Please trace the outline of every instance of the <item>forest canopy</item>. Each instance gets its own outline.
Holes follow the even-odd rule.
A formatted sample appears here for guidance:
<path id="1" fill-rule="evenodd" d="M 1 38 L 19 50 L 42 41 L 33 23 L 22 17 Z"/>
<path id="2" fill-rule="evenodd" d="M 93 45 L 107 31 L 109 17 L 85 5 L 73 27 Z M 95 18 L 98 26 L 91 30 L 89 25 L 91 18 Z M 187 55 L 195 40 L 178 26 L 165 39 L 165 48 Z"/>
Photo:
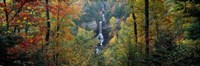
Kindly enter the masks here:
<path id="1" fill-rule="evenodd" d="M 200 4 L 200 0 L 0 0 L 0 66 L 199 66 L 200 64 Z"/>

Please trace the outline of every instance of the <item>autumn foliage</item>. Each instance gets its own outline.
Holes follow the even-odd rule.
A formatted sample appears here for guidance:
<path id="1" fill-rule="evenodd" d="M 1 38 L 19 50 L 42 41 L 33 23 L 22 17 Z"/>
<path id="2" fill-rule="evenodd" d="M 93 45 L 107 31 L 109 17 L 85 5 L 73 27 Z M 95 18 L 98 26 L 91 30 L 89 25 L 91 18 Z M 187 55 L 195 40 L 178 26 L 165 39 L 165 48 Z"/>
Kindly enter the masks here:
<path id="1" fill-rule="evenodd" d="M 200 65 L 199 60 L 200 62 L 200 29 L 199 31 L 200 25 L 200 8 L 200 1 L 198 0 L 127 0 L 0 0 L 0 66 L 69 66 L 152 66 L 196 66 Z M 101 46 L 96 36 L 99 34 L 99 23 L 104 16 L 106 20 L 102 22 L 102 34 L 104 38 L 103 46 L 102 44 Z M 104 13 L 106 15 L 101 15 Z"/>

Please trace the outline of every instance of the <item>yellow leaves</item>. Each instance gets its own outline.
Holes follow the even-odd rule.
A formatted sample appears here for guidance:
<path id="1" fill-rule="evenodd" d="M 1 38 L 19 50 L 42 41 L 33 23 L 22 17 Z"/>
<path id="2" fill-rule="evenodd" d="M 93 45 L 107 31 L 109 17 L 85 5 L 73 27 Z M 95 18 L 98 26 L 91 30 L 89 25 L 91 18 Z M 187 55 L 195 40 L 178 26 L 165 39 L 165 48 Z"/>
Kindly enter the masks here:
<path id="1" fill-rule="evenodd" d="M 126 50 L 124 46 L 124 44 L 114 44 L 116 45 L 112 45 L 109 49 L 108 47 L 103 54 L 103 55 L 105 59 L 105 65 L 108 66 L 112 64 L 114 63 L 112 62 L 116 62 L 115 65 L 117 65 L 121 66 L 122 63 L 120 61 L 122 58 L 126 56 Z M 113 39 L 115 37 L 114 35 Z M 111 41 L 112 41 L 112 40 L 111 39 Z"/>
<path id="2" fill-rule="evenodd" d="M 139 37 L 138 40 L 138 42 L 143 42 L 143 39 Z"/>
<path id="3" fill-rule="evenodd" d="M 83 28 L 79 27 L 78 28 L 78 32 L 83 32 L 85 30 Z"/>
<path id="4" fill-rule="evenodd" d="M 76 25 L 72 20 L 68 19 L 66 21 L 67 25 L 72 26 L 76 26 Z"/>
<path id="5" fill-rule="evenodd" d="M 117 55 L 122 55 L 126 53 L 126 50 L 123 46 L 125 45 L 121 44 L 117 47 L 118 49 Z"/>
<path id="6" fill-rule="evenodd" d="M 59 0 L 52 0 L 50 1 L 54 4 L 57 4 Z"/>
<path id="7" fill-rule="evenodd" d="M 110 26 L 112 30 L 114 30 L 116 26 L 116 21 L 115 17 L 111 17 L 110 22 Z"/>
<path id="8" fill-rule="evenodd" d="M 126 20 L 127 23 L 131 25 L 133 25 L 133 21 L 134 21 L 132 17 L 132 14 L 130 14 L 130 15 Z"/>
<path id="9" fill-rule="evenodd" d="M 6 0 L 6 3 L 11 3 L 13 1 L 11 0 Z"/>
<path id="10" fill-rule="evenodd" d="M 22 18 L 25 20 L 28 18 L 26 17 Z"/>
<path id="11" fill-rule="evenodd" d="M 5 10 L 3 9 L 5 8 L 0 8 L 1 11 Z"/>
<path id="12" fill-rule="evenodd" d="M 87 66 L 88 64 L 89 61 L 90 63 L 90 58 L 93 59 L 93 56 L 92 56 L 94 52 L 94 44 L 98 42 L 98 40 L 97 42 L 94 38 L 96 37 L 92 36 L 95 34 L 91 31 L 88 31 L 80 27 L 78 27 L 78 31 L 73 41 L 67 41 L 65 44 L 66 48 L 63 49 L 66 50 L 61 52 L 63 53 L 59 53 L 64 55 L 64 57 L 63 57 L 66 61 L 70 61 L 68 62 L 70 66 L 74 66 L 78 65 Z M 69 30 L 66 31 L 70 32 Z"/>
<path id="13" fill-rule="evenodd" d="M 126 24 L 122 21 L 120 24 L 120 27 L 124 27 L 125 25 Z"/>
<path id="14" fill-rule="evenodd" d="M 68 11 L 68 14 L 73 16 L 74 19 L 79 19 L 80 14 L 81 16 L 81 12 L 83 5 L 83 0 L 79 0 L 75 2 L 74 2 L 67 8 L 70 8 L 65 11 Z"/>
<path id="15" fill-rule="evenodd" d="M 29 12 L 30 15 L 34 14 L 32 13 L 34 12 Z"/>
<path id="16" fill-rule="evenodd" d="M 113 37 L 110 41 L 109 44 L 115 44 L 117 41 L 117 37 L 115 32 L 113 33 L 115 33 Z"/>
<path id="17" fill-rule="evenodd" d="M 197 41 L 191 40 L 182 40 L 182 43 L 188 45 L 197 43 Z"/>
<path id="18" fill-rule="evenodd" d="M 105 58 L 107 58 L 105 62 L 105 64 L 110 64 L 112 59 L 112 55 L 113 53 L 111 48 L 109 48 L 104 52 L 103 56 L 104 54 Z"/>
<path id="19" fill-rule="evenodd" d="M 133 37 L 132 39 L 133 36 L 134 38 L 134 32 L 133 23 L 133 19 L 131 14 L 130 17 L 129 16 L 126 20 L 126 22 L 121 22 L 120 27 L 121 25 L 121 29 L 119 31 L 119 42 L 124 43 L 122 44 L 134 43 L 135 42 Z M 130 25 L 130 23 L 131 23 L 131 24 Z"/>
<path id="20" fill-rule="evenodd" d="M 71 34 L 69 29 L 67 28 L 65 28 L 65 35 L 64 39 L 67 40 L 73 40 L 74 38 L 75 37 Z"/>
<path id="21" fill-rule="evenodd" d="M 20 20 L 17 20 L 17 23 L 20 23 Z"/>
<path id="22" fill-rule="evenodd" d="M 81 15 L 81 13 L 82 7 L 76 4 L 73 4 L 69 7 L 71 8 L 67 10 L 70 11 L 68 13 L 74 17 L 72 18 L 78 19 L 79 15 Z"/>
<path id="23" fill-rule="evenodd" d="M 32 22 L 28 22 L 28 25 L 32 24 L 30 23 Z"/>
<path id="24" fill-rule="evenodd" d="M 191 24 L 183 24 L 184 29 L 185 28 L 188 28 Z"/>
<path id="25" fill-rule="evenodd" d="M 66 39 L 69 40 L 73 40 L 74 37 L 73 36 L 70 32 L 67 32 L 66 35 Z"/>
<path id="26" fill-rule="evenodd" d="M 47 15 L 45 13 L 41 13 L 41 17 L 45 17 Z"/>
<path id="27" fill-rule="evenodd" d="M 27 9 L 31 9 L 30 5 L 29 7 L 28 5 Z"/>
<path id="28" fill-rule="evenodd" d="M 104 53 L 105 58 L 106 57 L 110 57 L 109 56 L 111 52 L 110 52 L 108 48 Z"/>
<path id="29" fill-rule="evenodd" d="M 78 34 L 77 32 L 76 36 L 75 40 L 76 38 L 76 43 L 88 43 L 91 44 L 89 43 L 96 44 L 93 42 L 96 42 L 96 40 L 94 36 L 94 32 L 92 31 L 88 31 L 80 27 L 78 27 Z M 90 41 L 91 40 L 93 41 Z"/>

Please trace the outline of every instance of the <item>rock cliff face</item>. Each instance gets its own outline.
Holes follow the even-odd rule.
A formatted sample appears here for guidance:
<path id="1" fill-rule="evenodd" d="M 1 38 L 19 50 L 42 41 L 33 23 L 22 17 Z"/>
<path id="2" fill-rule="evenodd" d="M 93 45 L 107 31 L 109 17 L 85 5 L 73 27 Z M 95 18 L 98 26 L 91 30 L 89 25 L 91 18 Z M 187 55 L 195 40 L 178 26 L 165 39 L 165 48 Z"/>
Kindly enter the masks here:
<path id="1" fill-rule="evenodd" d="M 93 22 L 89 22 L 85 23 L 85 22 L 81 24 L 81 26 L 82 28 L 91 30 L 95 31 L 97 28 L 97 22 L 95 21 L 91 21 Z"/>

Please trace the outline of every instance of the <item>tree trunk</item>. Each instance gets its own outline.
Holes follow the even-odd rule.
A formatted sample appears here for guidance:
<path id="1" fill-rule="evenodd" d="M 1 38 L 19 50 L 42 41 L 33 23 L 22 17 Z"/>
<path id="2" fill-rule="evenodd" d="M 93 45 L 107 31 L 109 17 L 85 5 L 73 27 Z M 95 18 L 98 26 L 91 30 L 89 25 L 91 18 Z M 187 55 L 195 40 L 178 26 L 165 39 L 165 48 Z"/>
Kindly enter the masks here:
<path id="1" fill-rule="evenodd" d="M 146 55 L 149 55 L 149 1 L 147 0 L 145 0 L 145 30 L 144 28 L 145 32 L 145 41 L 146 47 L 145 49 L 146 53 L 145 51 Z"/>
<path id="2" fill-rule="evenodd" d="M 26 20 L 26 24 L 25 31 L 26 35 L 28 35 L 29 25 L 29 20 Z"/>
<path id="3" fill-rule="evenodd" d="M 57 10 L 57 19 L 58 23 L 57 21 L 57 25 L 56 29 L 57 27 L 56 32 L 56 38 L 60 37 L 59 36 L 60 24 L 61 26 L 60 22 L 59 18 L 60 20 L 59 16 L 61 15 L 59 15 L 60 11 L 59 7 Z M 58 61 L 59 53 L 58 52 L 54 52 L 56 53 L 54 57 L 55 57 L 55 65 L 57 66 L 58 65 Z M 58 43 L 60 42 L 56 42 L 56 51 L 58 51 L 59 44 Z M 58 4 L 60 4 L 60 0 L 58 0 Z"/>
<path id="4" fill-rule="evenodd" d="M 145 42 L 146 46 L 145 51 L 147 52 L 145 52 L 148 59 L 149 55 L 149 0 L 145 0 L 145 30 L 144 28 L 145 32 Z M 149 66 L 149 62 L 147 60 L 146 63 L 147 61 L 147 66 Z"/>
<path id="5" fill-rule="evenodd" d="M 131 3 L 130 9 L 131 11 L 132 17 L 134 20 L 133 24 L 134 32 L 135 37 L 134 35 L 135 40 L 136 48 L 138 48 L 138 43 L 137 32 L 137 28 L 136 17 L 134 12 L 134 8 L 133 4 L 135 3 Z M 133 57 L 133 53 L 132 48 L 133 50 L 133 45 L 131 43 L 131 42 L 128 43 L 131 44 L 130 46 L 129 44 L 128 50 L 128 59 L 127 63 L 128 65 L 126 66 L 132 66 L 133 65 L 133 61 L 131 60 L 135 59 Z M 131 1 L 134 2 L 134 0 Z M 131 36 L 130 38 L 132 38 Z"/>
<path id="6" fill-rule="evenodd" d="M 132 17 L 134 20 L 133 24 L 134 22 L 134 28 L 135 38 L 136 46 L 138 46 L 138 42 L 137 33 L 137 26 L 135 13 L 132 11 Z M 135 7 L 131 6 L 132 9 L 135 9 L 133 8 Z"/>
<path id="7" fill-rule="evenodd" d="M 18 14 L 20 13 L 22 9 L 25 4 L 26 3 L 21 3 L 21 6 L 20 7 L 14 15 L 10 20 L 11 23 L 12 19 L 13 21 L 15 17 L 20 16 Z M 15 34 L 18 29 L 19 25 L 15 25 L 14 28 L 13 32 L 14 32 Z M 13 1 L 13 5 L 14 3 L 16 1 Z M 9 23 L 7 23 L 8 25 L 9 28 Z M 18 31 L 18 33 L 19 33 L 19 32 Z"/>
<path id="8" fill-rule="evenodd" d="M 45 8 L 46 6 L 46 16 L 47 22 L 47 26 L 46 30 L 47 28 L 46 38 L 45 36 L 46 44 L 47 45 L 49 45 L 49 41 L 50 33 L 50 23 L 49 18 L 50 20 L 49 11 L 49 6 L 48 2 L 50 1 L 46 0 L 45 0 L 46 4 Z M 47 65 L 49 66 L 49 59 L 47 57 Z M 46 53 L 48 50 L 49 49 L 46 49 Z M 44 49 L 44 48 L 43 47 L 43 49 Z"/>
<path id="9" fill-rule="evenodd" d="M 6 2 L 6 0 L 3 0 L 4 6 L 5 11 L 4 9 L 6 20 L 6 30 L 10 29 L 9 28 L 9 24 L 8 20 L 9 20 L 7 9 Z"/>
<path id="10" fill-rule="evenodd" d="M 45 39 L 46 40 L 46 44 L 49 44 L 49 40 L 50 32 L 50 24 L 49 17 L 50 19 L 49 14 L 49 9 L 48 0 L 46 0 L 46 13 L 47 25 L 47 31 Z"/>

